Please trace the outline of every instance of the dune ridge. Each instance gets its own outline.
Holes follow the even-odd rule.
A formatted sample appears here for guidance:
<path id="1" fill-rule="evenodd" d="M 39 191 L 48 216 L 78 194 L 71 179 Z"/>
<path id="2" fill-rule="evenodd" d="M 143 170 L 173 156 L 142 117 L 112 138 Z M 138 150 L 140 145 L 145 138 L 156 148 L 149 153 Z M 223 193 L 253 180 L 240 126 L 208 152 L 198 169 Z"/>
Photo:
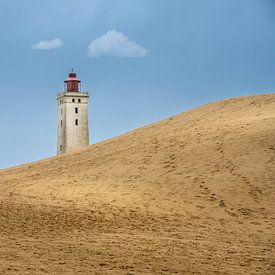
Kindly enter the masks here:
<path id="1" fill-rule="evenodd" d="M 103 142 L 73 152 L 48 159 L 0 171 L 0 274 L 11 272 L 30 273 L 59 273 L 138 274 L 180 274 L 185 273 L 222 274 L 275 274 L 274 252 L 275 186 L 275 93 L 229 99 L 205 105 Z"/>

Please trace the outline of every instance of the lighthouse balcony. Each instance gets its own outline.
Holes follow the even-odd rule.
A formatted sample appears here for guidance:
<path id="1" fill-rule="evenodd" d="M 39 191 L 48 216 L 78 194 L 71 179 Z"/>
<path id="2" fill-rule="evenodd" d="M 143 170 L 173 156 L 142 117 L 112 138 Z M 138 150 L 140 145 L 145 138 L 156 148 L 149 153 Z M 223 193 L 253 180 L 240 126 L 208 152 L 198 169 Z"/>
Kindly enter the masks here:
<path id="1" fill-rule="evenodd" d="M 65 91 L 60 93 L 57 95 L 57 100 L 64 97 L 89 97 L 89 93 L 87 92 L 69 92 Z"/>

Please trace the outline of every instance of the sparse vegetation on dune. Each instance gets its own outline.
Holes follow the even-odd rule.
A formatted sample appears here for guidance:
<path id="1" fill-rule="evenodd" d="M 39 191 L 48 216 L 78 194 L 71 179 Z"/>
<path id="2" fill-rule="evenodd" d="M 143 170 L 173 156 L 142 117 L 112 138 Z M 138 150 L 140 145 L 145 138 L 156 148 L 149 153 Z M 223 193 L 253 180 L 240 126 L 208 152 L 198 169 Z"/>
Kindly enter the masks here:
<path id="1" fill-rule="evenodd" d="M 275 94 L 236 98 L 212 103 L 165 120 L 74 152 L 37 162 L 0 171 L 0 273 L 17 272 L 21 274 L 95 272 L 102 274 L 139 274 L 152 273 L 159 274 L 184 273 L 275 274 L 274 255 L 274 237 L 275 165 Z"/>

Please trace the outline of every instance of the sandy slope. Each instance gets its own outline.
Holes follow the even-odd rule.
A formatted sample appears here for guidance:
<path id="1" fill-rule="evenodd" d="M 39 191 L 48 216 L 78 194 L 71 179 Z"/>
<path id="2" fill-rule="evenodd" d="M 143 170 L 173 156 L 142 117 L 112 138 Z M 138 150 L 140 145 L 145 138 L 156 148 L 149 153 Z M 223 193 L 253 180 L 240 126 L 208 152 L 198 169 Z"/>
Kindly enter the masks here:
<path id="1" fill-rule="evenodd" d="M 160 122 L 78 151 L 35 163 L 0 171 L 0 273 L 15 272 L 35 274 L 46 272 L 59 274 L 63 273 L 134 274 L 153 273 L 157 274 L 186 273 L 275 274 L 274 252 L 275 186 L 275 94 L 236 98 L 206 105 Z"/>

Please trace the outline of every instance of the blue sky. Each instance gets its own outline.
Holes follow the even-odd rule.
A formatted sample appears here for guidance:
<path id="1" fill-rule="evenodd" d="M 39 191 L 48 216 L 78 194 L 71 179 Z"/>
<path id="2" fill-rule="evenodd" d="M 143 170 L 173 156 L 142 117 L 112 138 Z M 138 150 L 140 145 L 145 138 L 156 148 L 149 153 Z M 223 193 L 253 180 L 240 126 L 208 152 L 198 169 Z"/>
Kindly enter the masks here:
<path id="1" fill-rule="evenodd" d="M 1 106 L 0 169 L 56 155 L 56 94 L 63 90 L 63 82 L 71 68 L 74 68 L 82 82 L 82 88 L 91 94 L 89 110 L 91 144 L 95 143 L 209 102 L 225 98 L 261 93 L 271 93 L 275 91 L 275 0 L 103 0 L 0 0 L 1 35 L 0 56 Z"/>

